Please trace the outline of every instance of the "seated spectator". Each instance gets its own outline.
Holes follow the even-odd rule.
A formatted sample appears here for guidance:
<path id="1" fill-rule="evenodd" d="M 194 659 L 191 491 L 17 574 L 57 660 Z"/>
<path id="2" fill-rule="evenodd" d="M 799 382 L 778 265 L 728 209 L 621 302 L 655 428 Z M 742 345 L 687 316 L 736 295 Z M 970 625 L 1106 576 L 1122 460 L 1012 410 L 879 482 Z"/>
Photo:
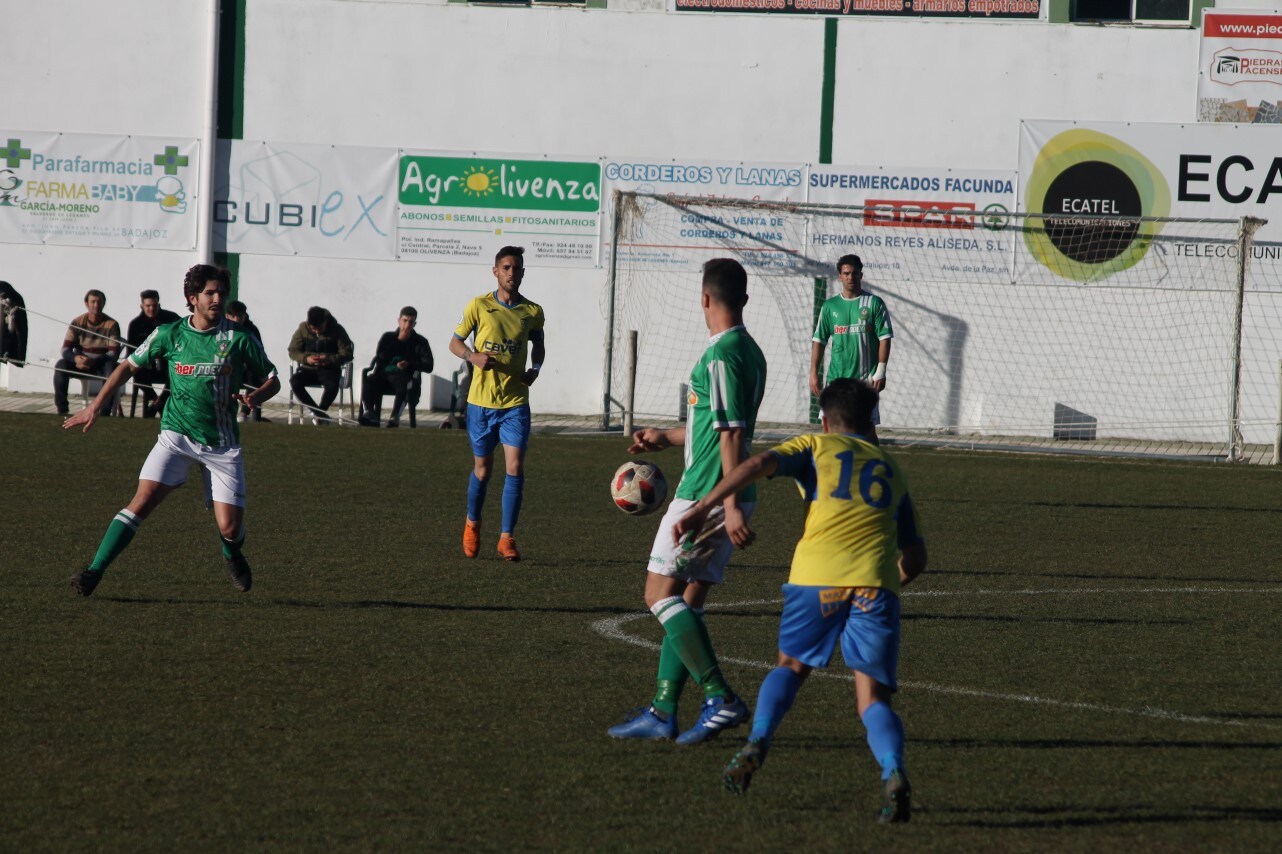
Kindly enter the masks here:
<path id="1" fill-rule="evenodd" d="M 225 313 L 227 319 L 238 324 L 252 334 L 261 346 L 262 342 L 259 330 L 249 317 L 245 303 L 238 300 L 234 300 L 227 303 Z M 256 422 L 263 422 L 271 420 L 263 417 L 261 407 L 255 407 L 251 409 L 242 404 L 239 409 L 240 421 L 245 422 L 251 418 Z M 246 374 L 245 383 L 248 388 L 256 388 L 263 384 L 264 379 L 252 375 L 252 370 Z"/>
<path id="2" fill-rule="evenodd" d="M 400 417 L 416 372 L 430 373 L 433 368 L 433 356 L 428 341 L 414 330 L 417 320 L 417 310 L 411 306 L 406 306 L 400 312 L 397 329 L 383 334 L 378 342 L 374 362 L 366 373 L 362 393 L 362 412 L 358 422 L 363 426 L 378 427 L 382 395 L 389 392 L 394 395 L 392 411 L 387 424 L 389 428 L 398 427 Z"/>
<path id="3" fill-rule="evenodd" d="M 102 290 L 90 289 L 83 300 L 88 311 L 72 320 L 63 342 L 61 358 L 55 365 L 54 384 L 55 407 L 60 416 L 69 415 L 68 398 L 68 385 L 73 374 L 107 377 L 114 371 L 120 354 L 120 328 L 118 322 L 104 313 L 106 298 Z M 100 415 L 111 415 L 111 401 L 104 403 Z"/>
<path id="4" fill-rule="evenodd" d="M 288 350 L 290 358 L 299 364 L 290 380 L 291 389 L 300 402 L 313 412 L 313 424 L 329 423 L 328 409 L 339 392 L 342 366 L 353 359 L 353 345 L 347 333 L 325 308 L 314 306 L 308 309 L 307 320 L 300 325 L 292 337 Z M 323 390 L 320 405 L 316 403 L 307 391 L 307 386 L 321 386 Z"/>
<path id="5" fill-rule="evenodd" d="M 158 290 L 141 291 L 140 298 L 141 313 L 130 322 L 126 338 L 126 355 L 141 346 L 158 326 L 179 321 L 180 317 L 177 313 L 161 308 Z M 132 380 L 142 393 L 144 402 L 144 417 L 151 418 L 162 411 L 169 391 L 168 365 L 163 361 L 154 360 L 148 366 L 135 370 Z M 158 396 L 151 387 L 156 384 L 162 384 L 165 390 Z"/>
<path id="6" fill-rule="evenodd" d="M 0 281 L 0 362 L 10 362 L 16 367 L 24 367 L 26 358 L 28 324 L 24 299 L 7 281 Z"/>

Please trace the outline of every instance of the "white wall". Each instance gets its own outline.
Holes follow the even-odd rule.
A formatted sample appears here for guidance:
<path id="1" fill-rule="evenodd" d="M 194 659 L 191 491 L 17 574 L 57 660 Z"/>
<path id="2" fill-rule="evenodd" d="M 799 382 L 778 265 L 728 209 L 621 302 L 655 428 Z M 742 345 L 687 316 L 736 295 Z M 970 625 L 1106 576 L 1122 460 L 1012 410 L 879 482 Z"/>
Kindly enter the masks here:
<path id="1" fill-rule="evenodd" d="M 254 0 L 247 4 L 244 133 L 250 139 L 526 154 L 605 155 L 817 162 L 819 155 L 824 22 L 817 18 L 544 8 L 494 8 L 435 1 Z M 833 161 L 862 165 L 1014 168 L 1020 118 L 1186 121 L 1194 118 L 1198 34 L 1188 30 L 1008 23 L 848 19 L 839 23 Z M 24 81 L 5 88 L 3 122 L 15 128 L 200 136 L 203 118 L 206 0 L 115 0 L 109 4 L 56 0 L 0 0 L 0 15 L 19 33 L 0 54 L 0 79 Z M 493 286 L 488 266 L 350 261 L 242 255 L 239 287 L 274 359 L 284 367 L 286 342 L 310 304 L 328 306 L 353 336 L 362 366 L 402 305 L 414 304 L 444 377 L 456 366 L 445 348 L 465 301 Z M 67 320 L 80 310 L 83 291 L 93 285 L 109 293 L 108 311 L 124 322 L 134 315 L 137 290 L 156 286 L 171 307 L 180 308 L 179 281 L 194 257 L 186 253 L 0 246 L 0 277 L 15 283 L 33 310 Z M 547 367 L 534 395 L 537 412 L 594 413 L 601 403 L 605 270 L 530 269 L 525 291 L 549 313 Z M 55 360 L 62 326 L 33 324 L 32 359 Z M 9 371 L 10 388 L 48 390 L 48 372 Z"/>

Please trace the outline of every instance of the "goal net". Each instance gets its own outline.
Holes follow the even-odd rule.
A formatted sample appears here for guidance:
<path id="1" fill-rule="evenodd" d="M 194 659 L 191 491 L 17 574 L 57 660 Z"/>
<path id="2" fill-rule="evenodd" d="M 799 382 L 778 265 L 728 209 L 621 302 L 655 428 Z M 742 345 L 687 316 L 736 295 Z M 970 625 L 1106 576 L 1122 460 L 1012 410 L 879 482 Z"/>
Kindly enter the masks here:
<path id="1" fill-rule="evenodd" d="M 1086 450 L 1238 457 L 1248 442 L 1270 443 L 1277 418 L 1278 368 L 1275 341 L 1282 340 L 1275 276 L 1246 277 L 1256 220 L 1189 220 L 825 206 L 617 193 L 606 310 L 608 315 L 605 422 L 619 423 L 628 407 L 640 423 L 681 418 L 685 384 L 709 337 L 699 305 L 701 263 L 713 257 L 735 257 L 750 271 L 745 323 L 768 358 L 768 382 L 759 420 L 782 431 L 805 429 L 817 419 L 808 382 L 813 330 L 822 300 L 841 291 L 834 264 L 845 253 L 862 257 L 864 289 L 885 299 L 895 331 L 878 432 L 893 439 L 1028 445 Z M 629 331 L 638 333 L 634 377 L 626 347 Z"/>

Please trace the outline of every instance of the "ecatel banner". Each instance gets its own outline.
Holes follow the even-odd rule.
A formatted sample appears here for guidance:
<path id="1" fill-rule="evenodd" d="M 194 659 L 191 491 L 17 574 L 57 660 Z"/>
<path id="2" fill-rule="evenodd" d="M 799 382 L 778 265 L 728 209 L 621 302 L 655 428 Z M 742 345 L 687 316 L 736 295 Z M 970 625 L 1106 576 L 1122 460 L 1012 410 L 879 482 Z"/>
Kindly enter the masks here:
<path id="1" fill-rule="evenodd" d="M 82 134 L 0 129 L 0 242 L 109 247 L 191 250 L 196 242 L 198 140 L 161 137 Z"/>

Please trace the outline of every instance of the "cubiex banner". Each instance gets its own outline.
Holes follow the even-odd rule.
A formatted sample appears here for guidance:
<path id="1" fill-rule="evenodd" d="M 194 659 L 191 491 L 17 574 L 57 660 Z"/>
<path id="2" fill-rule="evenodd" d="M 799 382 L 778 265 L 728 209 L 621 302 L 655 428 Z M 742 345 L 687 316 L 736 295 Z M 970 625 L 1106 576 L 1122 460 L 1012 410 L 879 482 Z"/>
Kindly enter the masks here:
<path id="1" fill-rule="evenodd" d="M 396 216 L 395 186 L 398 149 L 280 143 L 238 140 L 219 142 L 215 175 L 220 176 L 213 202 L 214 245 L 218 251 L 322 257 L 394 260 Z"/>
<path id="2" fill-rule="evenodd" d="M 193 139 L 0 130 L 0 242 L 189 250 L 195 247 L 198 163 L 198 142 Z"/>
<path id="3" fill-rule="evenodd" d="M 600 161 L 588 160 L 531 159 L 527 157 L 401 151 L 397 171 L 397 255 L 398 259 L 470 263 L 490 261 L 503 245 L 524 245 L 526 262 L 571 267 L 592 267 L 598 263 L 602 189 Z"/>

